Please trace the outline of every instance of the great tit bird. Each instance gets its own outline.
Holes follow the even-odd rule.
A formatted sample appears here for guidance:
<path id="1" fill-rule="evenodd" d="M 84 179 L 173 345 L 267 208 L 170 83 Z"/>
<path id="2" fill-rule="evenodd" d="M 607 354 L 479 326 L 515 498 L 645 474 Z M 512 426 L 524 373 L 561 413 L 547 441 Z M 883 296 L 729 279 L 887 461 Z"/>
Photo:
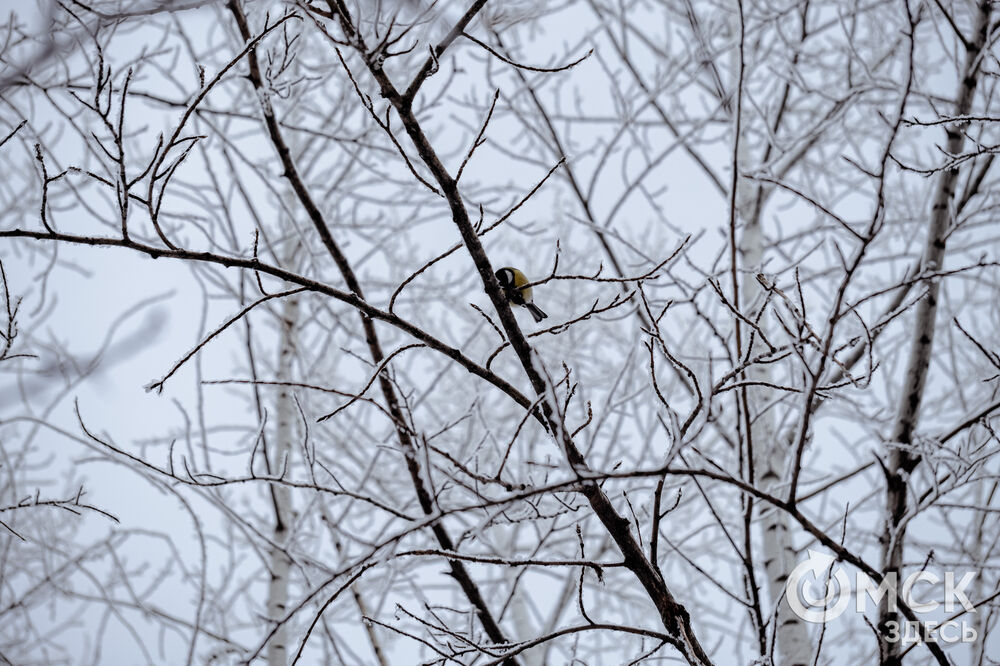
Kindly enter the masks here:
<path id="1" fill-rule="evenodd" d="M 548 316 L 532 302 L 532 288 L 523 286 L 530 283 L 527 277 L 518 269 L 511 267 L 504 267 L 497 270 L 495 274 L 509 302 L 525 307 L 537 323 Z"/>

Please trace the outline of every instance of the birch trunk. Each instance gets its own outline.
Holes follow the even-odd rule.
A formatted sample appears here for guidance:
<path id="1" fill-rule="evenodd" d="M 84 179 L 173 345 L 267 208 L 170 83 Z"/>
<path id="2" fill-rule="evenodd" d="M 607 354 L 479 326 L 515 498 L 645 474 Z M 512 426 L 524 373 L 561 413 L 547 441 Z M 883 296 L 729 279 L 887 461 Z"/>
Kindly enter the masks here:
<path id="1" fill-rule="evenodd" d="M 775 638 L 782 663 L 791 666 L 808 666 L 811 662 L 811 642 L 805 622 L 793 613 L 784 596 L 784 587 L 789 573 L 796 563 L 796 556 L 792 543 L 787 514 L 769 505 L 762 505 L 760 514 L 761 530 L 761 549 L 772 607 L 772 616 L 776 623 Z M 764 491 L 774 494 L 781 483 L 787 456 L 787 443 L 775 437 L 774 416 L 769 410 L 773 397 L 773 391 L 761 385 L 746 388 L 756 485 Z M 741 310 L 752 319 L 763 304 L 764 289 L 756 277 L 763 264 L 763 237 L 759 213 L 743 217 L 749 211 L 746 181 L 740 178 L 737 193 L 738 210 L 744 223 L 739 247 L 743 269 L 741 295 Z M 768 365 L 754 364 L 747 369 L 746 376 L 749 382 L 773 383 Z M 750 343 L 750 358 L 759 355 L 766 348 L 755 336 Z"/>
<path id="2" fill-rule="evenodd" d="M 932 352 L 940 278 L 931 278 L 926 281 L 927 292 L 916 305 L 911 350 L 899 395 L 900 401 L 891 436 L 886 471 L 886 524 L 881 536 L 883 573 L 900 580 L 903 561 L 909 476 L 920 462 L 920 456 L 911 447 L 913 434 L 916 427 Z M 959 169 L 957 164 L 938 173 L 935 193 L 921 265 L 922 274 L 940 270 L 943 263 L 948 232 L 952 221 L 951 211 Z M 979 0 L 972 39 L 968 41 L 965 65 L 960 75 L 954 115 L 960 117 L 970 114 L 977 82 L 981 54 L 986 41 L 991 11 L 990 0 Z M 879 619 L 881 662 L 887 666 L 898 666 L 902 663 L 901 642 L 887 640 L 893 626 L 899 627 L 899 614 L 887 606 L 888 594 L 880 606 Z M 945 156 L 959 155 L 964 147 L 964 122 L 957 122 L 948 126 Z"/>
<path id="3" fill-rule="evenodd" d="M 296 324 L 298 317 L 298 297 L 291 297 L 284 300 L 281 322 L 277 379 L 281 384 L 277 393 L 275 438 L 269 456 L 271 461 L 270 467 L 274 476 L 284 477 L 289 466 L 294 432 L 295 407 L 292 389 L 285 384 L 292 381 L 292 366 L 295 356 Z M 272 537 L 273 545 L 269 552 L 270 581 L 268 590 L 267 613 L 269 620 L 276 623 L 285 617 L 286 611 L 291 560 L 286 552 L 293 516 L 292 504 L 288 486 L 273 483 L 270 487 L 275 513 L 275 523 Z M 270 642 L 267 655 L 268 666 L 287 666 L 287 641 L 286 626 L 281 624 Z"/>
<path id="4" fill-rule="evenodd" d="M 792 543 L 787 514 L 769 505 L 762 505 L 760 514 L 761 530 L 761 548 L 776 629 L 777 652 L 781 655 L 780 663 L 792 666 L 808 666 L 811 662 L 811 642 L 805 622 L 793 613 L 784 596 L 784 587 L 789 573 L 796 563 L 796 555 Z M 767 493 L 776 494 L 786 465 L 787 444 L 775 437 L 774 419 L 769 407 L 773 398 L 772 391 L 763 385 L 746 387 L 756 485 Z M 761 268 L 763 255 L 762 238 L 759 216 L 745 221 L 740 247 L 744 267 L 741 309 L 751 317 L 763 303 L 763 288 L 754 276 Z M 746 370 L 747 381 L 772 383 L 768 365 L 756 364 Z M 755 337 L 751 344 L 750 357 L 763 353 L 764 345 Z"/>
<path id="5" fill-rule="evenodd" d="M 807 666 L 812 663 L 811 642 L 805 622 L 793 613 L 784 596 L 784 589 L 789 573 L 796 563 L 787 514 L 769 505 L 760 506 L 761 551 L 772 608 L 771 616 L 776 625 L 774 634 L 781 665 Z M 753 193 L 750 182 L 739 174 L 746 170 L 749 158 L 746 141 L 741 141 L 738 152 L 735 203 L 738 220 L 743 223 L 739 246 L 741 272 L 740 309 L 753 320 L 757 309 L 764 306 L 764 289 L 756 277 L 763 267 L 763 239 L 761 215 L 768 192 L 759 186 Z M 782 481 L 786 463 L 788 443 L 776 437 L 773 414 L 769 409 L 774 393 L 763 385 L 745 387 L 750 427 L 748 435 L 753 446 L 752 461 L 756 486 L 773 495 Z M 744 372 L 749 382 L 773 383 L 768 364 L 753 364 Z M 756 337 L 751 337 L 749 358 L 753 358 L 764 351 L 765 345 Z M 733 66 L 734 80 L 730 88 L 740 94 L 737 66 Z M 761 318 L 760 327 L 766 329 L 765 319 Z M 742 131 L 737 123 L 736 131 Z"/>

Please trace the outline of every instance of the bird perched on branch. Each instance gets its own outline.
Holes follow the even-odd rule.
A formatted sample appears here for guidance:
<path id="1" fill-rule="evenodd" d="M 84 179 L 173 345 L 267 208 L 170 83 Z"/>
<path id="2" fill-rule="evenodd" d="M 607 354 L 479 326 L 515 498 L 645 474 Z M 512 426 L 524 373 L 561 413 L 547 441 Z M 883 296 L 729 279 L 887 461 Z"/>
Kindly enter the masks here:
<path id="1" fill-rule="evenodd" d="M 497 270 L 495 274 L 509 302 L 524 307 L 529 311 L 536 322 L 538 322 L 547 317 L 546 313 L 534 304 L 532 300 L 532 288 L 527 286 L 530 282 L 526 276 L 518 269 L 511 267 L 504 267 Z"/>

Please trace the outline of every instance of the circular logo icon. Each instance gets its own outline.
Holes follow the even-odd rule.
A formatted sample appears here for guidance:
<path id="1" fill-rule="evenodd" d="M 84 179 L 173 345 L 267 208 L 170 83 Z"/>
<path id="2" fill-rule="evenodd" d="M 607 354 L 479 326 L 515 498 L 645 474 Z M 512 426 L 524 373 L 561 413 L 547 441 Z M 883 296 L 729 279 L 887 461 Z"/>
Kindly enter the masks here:
<path id="1" fill-rule="evenodd" d="M 813 623 L 823 623 L 839 617 L 846 609 L 850 601 L 851 593 L 849 576 L 841 566 L 836 567 L 828 577 L 826 573 L 836 559 L 832 556 L 810 549 L 806 560 L 798 564 L 790 573 L 785 585 L 785 595 L 792 612 L 802 620 Z M 821 585 L 824 580 L 826 584 L 825 595 L 819 596 L 814 592 L 817 584 Z"/>

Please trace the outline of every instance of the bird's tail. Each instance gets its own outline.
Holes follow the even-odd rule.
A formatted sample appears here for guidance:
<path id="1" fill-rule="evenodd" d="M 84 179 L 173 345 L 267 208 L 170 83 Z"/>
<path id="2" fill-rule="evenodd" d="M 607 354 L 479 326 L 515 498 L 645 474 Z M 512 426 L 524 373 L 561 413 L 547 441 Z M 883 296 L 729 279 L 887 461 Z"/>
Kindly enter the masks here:
<path id="1" fill-rule="evenodd" d="M 546 313 L 533 303 L 530 302 L 525 304 L 525 306 L 531 314 L 536 322 L 539 322 L 548 316 Z"/>

